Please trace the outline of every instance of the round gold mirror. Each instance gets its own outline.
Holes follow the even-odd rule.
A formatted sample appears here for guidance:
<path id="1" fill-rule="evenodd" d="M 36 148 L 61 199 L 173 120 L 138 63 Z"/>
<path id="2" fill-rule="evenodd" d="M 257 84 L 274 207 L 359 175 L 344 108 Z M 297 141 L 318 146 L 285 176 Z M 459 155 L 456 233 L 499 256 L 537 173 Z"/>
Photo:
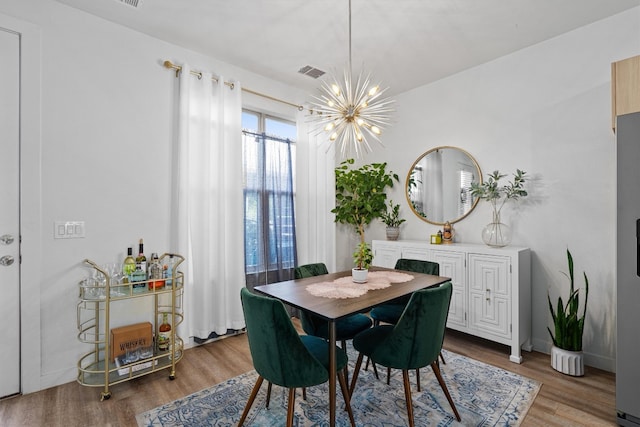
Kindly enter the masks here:
<path id="1" fill-rule="evenodd" d="M 480 168 L 475 159 L 467 152 L 457 147 L 443 146 L 431 149 L 419 157 L 409 170 L 406 183 L 406 196 L 410 207 L 417 216 L 426 222 L 437 225 L 442 225 L 447 222 L 452 224 L 465 218 L 476 206 L 478 199 L 472 196 L 470 189 L 472 182 L 482 182 L 482 176 Z"/>

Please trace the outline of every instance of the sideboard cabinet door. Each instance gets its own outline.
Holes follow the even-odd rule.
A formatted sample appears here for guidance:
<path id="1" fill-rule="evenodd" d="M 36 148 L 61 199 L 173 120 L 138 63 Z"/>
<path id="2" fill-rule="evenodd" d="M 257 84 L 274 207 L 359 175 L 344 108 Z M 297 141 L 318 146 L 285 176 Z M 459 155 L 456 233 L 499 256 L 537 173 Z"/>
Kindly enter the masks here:
<path id="1" fill-rule="evenodd" d="M 444 251 L 432 251 L 431 260 L 439 264 L 439 276 L 450 277 L 453 287 L 448 318 L 447 326 L 453 329 L 462 330 L 467 327 L 467 317 L 466 310 L 467 304 L 466 300 L 467 290 L 467 286 L 465 262 L 466 255 L 464 252 Z"/>
<path id="2" fill-rule="evenodd" d="M 502 338 L 511 339 L 511 291 L 511 284 L 509 271 L 510 257 L 470 253 L 468 257 L 469 261 L 469 289 L 471 318 L 469 322 L 469 327 L 478 331 L 496 335 Z"/>

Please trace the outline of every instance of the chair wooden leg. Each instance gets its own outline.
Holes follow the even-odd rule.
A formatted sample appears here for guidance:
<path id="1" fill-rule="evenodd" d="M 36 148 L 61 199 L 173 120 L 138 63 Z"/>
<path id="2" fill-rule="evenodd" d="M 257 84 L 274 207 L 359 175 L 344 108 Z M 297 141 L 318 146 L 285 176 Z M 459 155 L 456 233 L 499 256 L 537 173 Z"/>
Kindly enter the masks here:
<path id="1" fill-rule="evenodd" d="M 412 401 L 411 390 L 409 379 L 408 370 L 403 369 L 402 371 L 406 403 L 409 426 L 414 427 L 414 418 Z"/>
<path id="2" fill-rule="evenodd" d="M 288 404 L 287 417 L 286 426 L 289 427 L 293 427 L 294 410 L 295 404 L 295 388 L 290 388 L 289 391 Z"/>
<path id="3" fill-rule="evenodd" d="M 390 369 L 392 368 L 387 367 L 387 385 L 390 385 Z"/>
<path id="4" fill-rule="evenodd" d="M 440 368 L 436 361 L 431 364 L 431 366 L 442 389 L 453 410 L 456 417 L 457 421 L 461 422 L 461 418 L 445 383 L 441 374 Z"/>
<path id="5" fill-rule="evenodd" d="M 379 380 L 379 377 L 377 369 L 375 362 L 371 362 L 373 369 L 375 377 Z M 368 370 L 369 364 L 371 360 L 370 357 L 367 357 L 367 359 L 364 370 Z"/>
<path id="6" fill-rule="evenodd" d="M 344 368 L 344 372 L 347 383 L 348 383 L 349 379 L 348 368 L 348 364 L 346 364 Z M 347 349 L 346 344 L 346 340 L 342 340 L 341 343 L 342 349 L 345 353 L 346 355 Z"/>
<path id="7" fill-rule="evenodd" d="M 420 380 L 419 368 L 416 368 L 416 375 L 417 391 L 419 392 L 421 391 Z"/>
<path id="8" fill-rule="evenodd" d="M 259 376 L 256 382 L 245 407 L 243 413 L 237 427 L 242 427 L 245 420 L 251 407 L 264 380 L 263 376 Z"/>
<path id="9" fill-rule="evenodd" d="M 352 427 L 355 427 L 355 423 L 350 402 L 350 396 L 349 389 L 347 386 L 347 382 L 345 377 L 343 373 L 339 371 L 338 378 L 344 399 L 346 408 Z"/>
<path id="10" fill-rule="evenodd" d="M 272 383 L 270 382 L 268 382 L 267 394 L 266 399 L 266 406 L 267 410 L 269 408 L 271 392 L 272 390 Z"/>
<path id="11" fill-rule="evenodd" d="M 306 401 L 307 400 L 306 389 L 307 388 L 302 388 L 303 401 L 304 400 Z"/>
<path id="12" fill-rule="evenodd" d="M 446 362 L 443 356 L 442 352 L 440 352 L 440 358 L 443 364 L 446 364 Z"/>
<path id="13" fill-rule="evenodd" d="M 349 390 L 349 396 L 351 397 L 353 393 L 359 372 L 362 362 L 363 358 L 363 354 L 359 353 L 354 370 L 354 371 L 351 383 Z"/>
<path id="14" fill-rule="evenodd" d="M 379 380 L 379 377 L 376 365 L 376 363 L 372 361 L 372 365 L 375 377 Z"/>

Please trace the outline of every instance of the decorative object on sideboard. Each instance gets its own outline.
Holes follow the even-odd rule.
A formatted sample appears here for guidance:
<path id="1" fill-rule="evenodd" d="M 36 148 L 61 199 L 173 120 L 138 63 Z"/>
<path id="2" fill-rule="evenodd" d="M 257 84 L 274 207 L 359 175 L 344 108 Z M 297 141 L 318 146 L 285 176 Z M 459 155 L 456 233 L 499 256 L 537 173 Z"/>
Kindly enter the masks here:
<path id="1" fill-rule="evenodd" d="M 501 222 L 501 211 L 507 201 L 512 200 L 516 201 L 522 197 L 526 197 L 528 194 L 524 187 L 526 172 L 517 168 L 513 181 L 509 182 L 505 185 L 500 186 L 499 181 L 508 175 L 502 174 L 497 170 L 490 174 L 486 182 L 478 183 L 476 182 L 471 184 L 471 194 L 476 197 L 486 200 L 491 203 L 492 209 L 492 221 L 483 228 L 482 235 L 483 242 L 488 245 L 494 247 L 503 247 L 509 245 L 511 242 L 512 235 L 510 227 Z"/>
<path id="2" fill-rule="evenodd" d="M 386 236 L 387 240 L 397 240 L 399 236 L 400 232 L 400 225 L 407 220 L 400 218 L 399 212 L 400 206 L 399 204 L 394 205 L 392 200 L 390 199 L 388 207 L 385 212 L 383 212 L 380 218 L 382 222 L 386 225 Z"/>
<path id="3" fill-rule="evenodd" d="M 442 232 L 442 243 L 449 244 L 453 243 L 454 231 L 452 226 L 448 221 L 444 224 Z"/>
<path id="4" fill-rule="evenodd" d="M 386 197 L 385 188 L 393 187 L 394 181 L 399 182 L 397 174 L 386 171 L 386 163 L 378 163 L 366 164 L 356 169 L 352 169 L 354 159 L 347 159 L 335 168 L 336 207 L 330 211 L 335 214 L 334 222 L 353 226 L 360 239 L 359 243 L 353 257 L 355 266 L 354 271 L 368 270 L 373 258 L 373 254 L 369 245 L 365 240 L 365 227 L 375 219 L 381 217 L 386 210 Z M 353 277 L 355 280 L 362 281 L 367 279 Z"/>
<path id="5" fill-rule="evenodd" d="M 572 255 L 567 248 L 568 276 L 570 284 L 569 297 L 565 305 L 561 297 L 558 298 L 556 311 L 548 293 L 548 302 L 554 325 L 555 336 L 549 327 L 547 328 L 553 341 L 551 353 L 551 366 L 557 371 L 574 376 L 584 376 L 584 365 L 582 347 L 582 342 L 587 305 L 589 286 L 587 275 L 583 272 L 585 284 L 584 304 L 582 313 L 579 317 L 579 289 L 574 288 L 574 265 Z"/>
<path id="6" fill-rule="evenodd" d="M 355 81 L 353 77 L 351 43 L 351 0 L 349 0 L 349 25 L 348 29 L 349 49 L 348 68 L 344 73 L 344 79 L 340 81 L 334 76 L 331 82 L 323 82 L 321 87 L 319 96 L 315 96 L 312 102 L 311 119 L 317 122 L 318 133 L 327 132 L 329 136 L 329 140 L 338 146 L 343 158 L 354 156 L 360 158 L 366 153 L 371 152 L 372 148 L 369 141 L 374 140 L 381 144 L 379 137 L 386 126 L 390 123 L 391 105 L 394 101 L 389 98 L 382 96 L 387 89 L 380 89 L 380 84 L 372 84 L 370 76 L 361 72 Z"/>

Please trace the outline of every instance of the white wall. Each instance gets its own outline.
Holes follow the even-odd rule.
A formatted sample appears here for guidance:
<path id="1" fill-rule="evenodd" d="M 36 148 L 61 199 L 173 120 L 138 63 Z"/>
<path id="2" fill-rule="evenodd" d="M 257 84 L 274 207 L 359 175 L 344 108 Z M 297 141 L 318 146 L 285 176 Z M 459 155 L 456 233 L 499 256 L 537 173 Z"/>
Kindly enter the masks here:
<path id="1" fill-rule="evenodd" d="M 23 341 L 38 340 L 38 334 L 29 332 L 39 327 L 40 342 L 28 346 L 23 355 L 25 367 L 23 388 L 26 393 L 75 380 L 77 359 L 91 348 L 77 340 L 76 312 L 78 281 L 89 272 L 81 263 L 87 257 L 99 263 L 122 261 L 127 249 L 143 237 L 147 254 L 168 251 L 170 152 L 173 135 L 174 100 L 177 83 L 174 72 L 163 68 L 162 63 L 167 59 L 240 80 L 245 87 L 296 103 L 303 103 L 307 94 L 214 59 L 127 29 L 49 0 L 8 0 L 0 3 L 0 24 L 34 28 L 41 41 L 41 68 L 31 72 L 41 79 L 40 106 L 31 104 L 30 109 L 39 108 L 41 136 L 24 140 L 23 171 L 35 172 L 24 177 L 22 197 L 33 202 L 21 215 L 29 237 L 23 244 L 23 259 L 23 288 L 28 299 L 25 305 L 32 315 L 26 318 Z M 53 240 L 53 224 L 59 220 L 81 220 L 86 222 L 86 239 Z M 268 111 L 295 120 L 298 113 L 296 109 L 246 94 L 243 98 L 245 106 Z M 115 310 L 114 325 L 130 323 L 137 317 L 128 310 Z"/>
<path id="2" fill-rule="evenodd" d="M 385 148 L 373 153 L 363 161 L 387 161 L 390 169 L 402 176 L 402 185 L 392 190 L 391 198 L 402 203 L 401 211 L 408 220 L 401 229 L 401 238 L 426 239 L 439 228 L 422 221 L 412 214 L 402 191 L 409 167 L 423 152 L 440 145 L 458 146 L 470 152 L 478 161 L 484 176 L 496 169 L 511 174 L 518 168 L 528 171 L 530 196 L 519 205 L 510 205 L 503 210 L 503 218 L 514 230 L 513 244 L 532 248 L 533 320 L 533 339 L 535 350 L 549 351 L 550 339 L 546 328 L 550 321 L 546 297 L 550 288 L 553 302 L 561 292 L 566 301 L 568 282 L 561 272 L 567 272 L 566 249 L 570 249 L 574 258 L 577 284 L 583 287 L 582 270 L 586 272 L 590 281 L 590 297 L 584 339 L 586 364 L 615 371 L 615 155 L 615 138 L 610 125 L 610 62 L 640 54 L 640 7 L 626 12 L 398 96 L 396 122 L 384 135 Z M 482 201 L 470 216 L 454 225 L 457 242 L 481 243 L 480 230 L 491 219 L 490 206 Z M 377 223 L 368 230 L 367 239 L 384 239 L 383 224 Z M 336 245 L 348 254 L 353 244 L 344 240 Z"/>

